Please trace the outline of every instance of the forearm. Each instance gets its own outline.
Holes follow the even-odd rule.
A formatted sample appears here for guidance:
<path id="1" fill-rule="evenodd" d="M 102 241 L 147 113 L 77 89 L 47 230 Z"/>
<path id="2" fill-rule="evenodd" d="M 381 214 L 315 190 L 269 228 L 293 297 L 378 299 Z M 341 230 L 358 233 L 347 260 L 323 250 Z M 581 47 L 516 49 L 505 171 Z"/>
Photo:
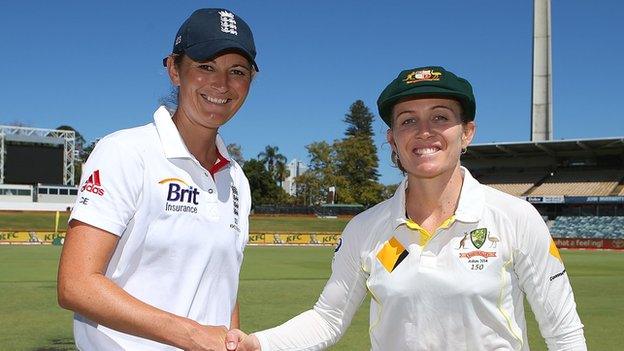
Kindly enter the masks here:
<path id="1" fill-rule="evenodd" d="M 583 329 L 582 328 L 575 330 L 553 337 L 546 338 L 547 347 L 549 351 L 587 351 L 586 341 L 584 335 Z"/>
<path id="2" fill-rule="evenodd" d="M 198 330 L 207 328 L 191 320 L 180 317 L 164 311 L 139 300 L 129 294 L 104 275 L 111 256 L 118 242 L 118 237 L 109 233 L 78 221 L 71 221 L 59 263 L 58 280 L 58 301 L 61 306 L 82 315 L 99 324 L 126 333 L 184 348 L 189 345 Z"/>
<path id="3" fill-rule="evenodd" d="M 202 327 L 193 321 L 156 308 L 133 297 L 102 274 L 94 273 L 82 278 L 75 278 L 68 284 L 59 284 L 59 301 L 62 307 L 69 309 L 97 323 L 112 329 L 182 348 L 186 348 L 191 344 L 193 335 Z"/>
<path id="4" fill-rule="evenodd" d="M 231 318 L 230 329 L 236 329 L 240 328 L 239 308 L 239 305 L 238 300 L 235 305 L 235 307 L 232 313 Z"/>
<path id="5" fill-rule="evenodd" d="M 284 350 L 295 351 L 307 350 L 305 351 L 322 350 L 332 345 L 338 340 L 341 335 L 341 329 L 331 324 L 315 310 L 308 310 L 277 327 L 252 334 L 257 337 L 260 343 L 262 351 L 280 351 Z"/>
<path id="6" fill-rule="evenodd" d="M 332 273 L 319 298 L 313 309 L 306 311 L 283 324 L 275 328 L 256 333 L 262 347 L 262 351 L 279 351 L 283 350 L 296 351 L 307 351 L 324 349 L 336 343 L 349 326 L 354 315 L 367 293 L 366 282 L 367 274 L 362 269 L 360 258 L 361 257 L 359 242 L 355 236 L 362 232 L 360 227 L 352 221 L 346 227 L 342 237 L 342 248 L 336 251 L 332 264 Z"/>

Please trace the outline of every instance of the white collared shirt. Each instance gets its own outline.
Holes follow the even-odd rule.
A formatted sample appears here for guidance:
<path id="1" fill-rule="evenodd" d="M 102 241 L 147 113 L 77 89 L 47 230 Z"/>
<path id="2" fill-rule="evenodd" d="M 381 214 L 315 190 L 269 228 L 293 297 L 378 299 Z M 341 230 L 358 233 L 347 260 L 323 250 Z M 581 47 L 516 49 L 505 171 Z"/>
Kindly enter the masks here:
<path id="1" fill-rule="evenodd" d="M 528 350 L 523 301 L 525 294 L 534 312 L 542 334 L 551 350 L 586 350 L 582 326 L 578 316 L 570 284 L 558 252 L 540 215 L 529 203 L 478 183 L 467 170 L 461 168 L 464 180 L 457 209 L 452 219 L 429 236 L 422 234 L 418 225 L 405 218 L 405 179 L 392 198 L 356 216 L 345 228 L 332 265 L 332 274 L 313 310 L 307 311 L 278 327 L 257 333 L 263 351 L 290 350 L 321 350 L 335 343 L 345 331 L 367 292 L 371 292 L 370 335 L 372 350 Z"/>
<path id="2" fill-rule="evenodd" d="M 80 192 L 70 218 L 90 224 L 120 237 L 106 272 L 106 276 L 137 299 L 163 310 L 195 320 L 201 324 L 229 326 L 237 295 L 238 281 L 244 247 L 248 239 L 248 217 L 251 206 L 249 184 L 239 165 L 229 158 L 226 147 L 218 135 L 216 142 L 220 158 L 210 173 L 189 153 L 168 112 L 163 106 L 154 113 L 154 122 L 144 126 L 116 132 L 100 140 L 84 166 Z M 171 350 L 176 348 L 119 332 L 97 324 L 76 313 L 74 324 L 74 334 L 77 346 L 84 350 Z"/>

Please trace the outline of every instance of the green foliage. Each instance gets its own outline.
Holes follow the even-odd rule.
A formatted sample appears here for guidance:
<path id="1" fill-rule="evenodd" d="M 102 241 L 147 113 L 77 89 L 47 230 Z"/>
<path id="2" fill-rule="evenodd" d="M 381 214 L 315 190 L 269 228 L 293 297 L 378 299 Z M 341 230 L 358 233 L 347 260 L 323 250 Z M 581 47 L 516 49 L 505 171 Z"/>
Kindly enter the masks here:
<path id="1" fill-rule="evenodd" d="M 347 138 L 354 137 L 365 136 L 372 137 L 373 135 L 372 123 L 374 116 L 362 100 L 356 100 L 350 107 L 349 112 L 345 116 L 344 122 L 348 125 L 345 134 Z"/>
<path id="2" fill-rule="evenodd" d="M 373 140 L 372 121 L 373 115 L 360 99 L 350 106 L 349 112 L 344 120 L 348 124 L 345 138 L 339 142 L 335 143 L 337 167 L 337 174 L 345 183 L 337 192 L 340 199 L 348 199 L 350 203 L 358 203 L 368 206 L 378 203 L 382 200 L 381 194 L 383 187 L 378 181 L 378 169 L 379 161 L 376 147 Z"/>
<path id="3" fill-rule="evenodd" d="M 82 157 L 83 160 L 86 161 L 95 147 L 99 139 L 96 139 L 87 145 L 83 148 Z"/>
<path id="4" fill-rule="evenodd" d="M 282 188 L 277 186 L 271 174 L 264 166 L 262 162 L 258 160 L 252 159 L 243 164 L 243 170 L 249 181 L 251 191 L 252 203 L 255 205 L 282 203 L 287 196 Z"/>
<path id="5" fill-rule="evenodd" d="M 336 186 L 335 202 L 348 204 L 359 203 L 367 207 L 375 204 L 383 200 L 382 193 L 385 187 L 378 182 L 378 167 L 379 161 L 376 147 L 373 140 L 372 121 L 374 117 L 362 100 L 357 100 L 350 106 L 349 111 L 345 116 L 347 127 L 344 139 L 335 141 L 331 145 L 324 141 L 316 142 L 306 146 L 310 159 L 309 170 L 304 174 L 296 179 L 298 190 L 299 202 L 305 204 L 318 204 L 326 200 L 329 187 Z"/>
<path id="6" fill-rule="evenodd" d="M 382 190 L 381 195 L 382 199 L 388 199 L 393 196 L 397 189 L 399 185 L 398 183 L 396 184 L 384 185 Z"/>
<path id="7" fill-rule="evenodd" d="M 264 151 L 258 154 L 258 158 L 266 167 L 273 179 L 279 183 L 280 189 L 283 181 L 287 175 L 286 166 L 287 158 L 279 152 L 279 147 L 275 146 L 267 145 Z"/>
<path id="8" fill-rule="evenodd" d="M 335 171 L 336 159 L 335 148 L 331 145 L 324 141 L 319 142 L 315 142 L 306 146 L 309 155 L 310 161 L 307 171 L 295 179 L 297 186 L 297 195 L 300 204 L 309 205 L 317 204 L 324 201 L 327 195 L 329 187 L 336 185 L 336 169 Z"/>
<path id="9" fill-rule="evenodd" d="M 275 178 L 277 181 L 280 188 L 281 188 L 283 182 L 290 174 L 284 159 L 284 162 L 278 161 L 275 166 L 274 174 Z"/>

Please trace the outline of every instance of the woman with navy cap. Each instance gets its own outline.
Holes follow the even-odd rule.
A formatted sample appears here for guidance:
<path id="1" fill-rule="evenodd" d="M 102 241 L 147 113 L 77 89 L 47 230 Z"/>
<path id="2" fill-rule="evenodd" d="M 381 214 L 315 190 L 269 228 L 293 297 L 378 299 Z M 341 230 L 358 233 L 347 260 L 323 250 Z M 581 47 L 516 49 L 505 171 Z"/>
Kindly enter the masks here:
<path id="1" fill-rule="evenodd" d="M 77 347 L 84 350 L 224 350 L 225 331 L 238 325 L 237 289 L 243 250 L 248 239 L 248 216 L 251 205 L 249 186 L 240 166 L 230 156 L 217 130 L 232 118 L 245 101 L 257 66 L 255 62 L 256 51 L 251 30 L 241 18 L 226 9 L 199 9 L 183 23 L 174 39 L 173 52 L 164 61 L 169 77 L 178 91 L 177 109 L 171 113 L 163 106 L 154 113 L 154 121 L 144 126 L 116 132 L 101 139 L 85 165 L 79 195 L 71 216 L 60 262 L 58 281 L 59 305 L 75 312 L 74 335 Z"/>
<path id="2" fill-rule="evenodd" d="M 583 328 L 577 313 L 571 286 L 559 253 L 542 218 L 529 203 L 478 183 L 460 163 L 460 156 L 471 142 L 475 133 L 475 100 L 470 83 L 441 67 L 433 66 L 405 70 L 385 88 L 378 100 L 379 114 L 388 126 L 387 139 L 392 148 L 392 158 L 406 175 L 393 197 L 356 216 L 344 230 L 332 264 L 332 274 L 314 308 L 277 327 L 247 336 L 237 330 L 228 333 L 228 347 L 242 341 L 238 350 L 320 350 L 334 344 L 347 329 L 355 312 L 368 292 L 372 295 L 370 314 L 370 340 L 373 351 L 399 350 L 529 350 L 523 303 L 525 296 L 531 305 L 549 350 L 586 350 Z"/>

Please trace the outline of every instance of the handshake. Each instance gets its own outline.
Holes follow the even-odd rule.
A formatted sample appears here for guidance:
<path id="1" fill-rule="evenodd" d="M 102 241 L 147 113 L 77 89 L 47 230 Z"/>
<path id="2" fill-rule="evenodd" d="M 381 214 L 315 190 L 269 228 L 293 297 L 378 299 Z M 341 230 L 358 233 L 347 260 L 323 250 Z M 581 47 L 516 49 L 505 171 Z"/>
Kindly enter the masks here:
<path id="1" fill-rule="evenodd" d="M 248 335 L 238 329 L 232 329 L 227 332 L 225 336 L 225 345 L 227 351 L 261 351 L 261 347 L 259 341 L 255 335 Z"/>
<path id="2" fill-rule="evenodd" d="M 187 330 L 189 338 L 186 343 L 175 345 L 186 351 L 261 351 L 261 346 L 256 336 L 247 334 L 238 329 L 233 329 L 229 330 L 224 326 L 200 325 L 193 321 L 194 326 Z"/>

